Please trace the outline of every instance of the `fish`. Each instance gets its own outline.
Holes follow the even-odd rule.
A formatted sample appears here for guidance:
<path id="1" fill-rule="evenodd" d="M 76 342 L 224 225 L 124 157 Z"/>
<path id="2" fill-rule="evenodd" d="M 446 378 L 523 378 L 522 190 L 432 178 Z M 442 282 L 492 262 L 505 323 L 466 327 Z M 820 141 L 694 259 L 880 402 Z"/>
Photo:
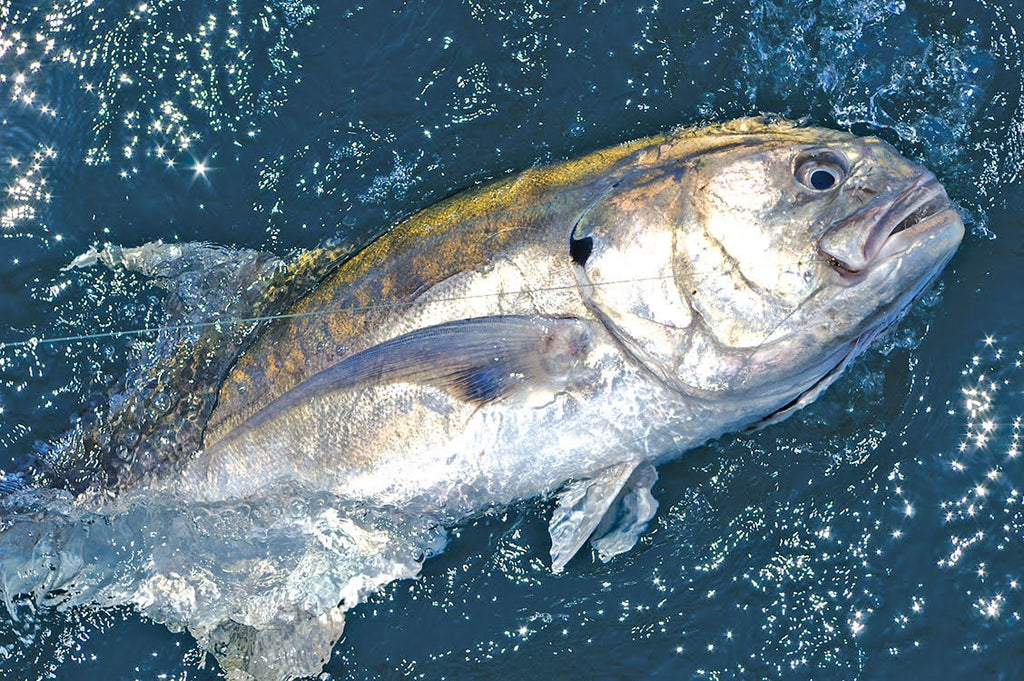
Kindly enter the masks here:
<path id="1" fill-rule="evenodd" d="M 710 439 L 777 423 L 817 398 L 938 277 L 964 237 L 964 223 L 937 177 L 879 138 L 761 117 L 675 130 L 516 174 L 463 192 L 405 219 L 357 252 L 346 255 L 263 326 L 253 323 L 207 379 L 199 426 L 173 456 L 149 455 L 140 475 L 91 483 L 76 493 L 32 485 L 4 501 L 0 539 L 0 590 L 8 603 L 20 593 L 63 606 L 128 604 L 175 629 L 186 628 L 232 678 L 279 681 L 318 673 L 344 628 L 344 611 L 394 579 L 415 577 L 422 559 L 443 550 L 449 528 L 523 499 L 552 499 L 549 552 L 552 572 L 566 571 L 588 544 L 602 562 L 631 550 L 657 512 L 657 466 Z M 138 267 L 147 253 L 163 263 L 190 251 L 185 245 L 158 245 L 120 251 L 119 264 Z M 199 392 L 194 371 L 172 389 Z"/>

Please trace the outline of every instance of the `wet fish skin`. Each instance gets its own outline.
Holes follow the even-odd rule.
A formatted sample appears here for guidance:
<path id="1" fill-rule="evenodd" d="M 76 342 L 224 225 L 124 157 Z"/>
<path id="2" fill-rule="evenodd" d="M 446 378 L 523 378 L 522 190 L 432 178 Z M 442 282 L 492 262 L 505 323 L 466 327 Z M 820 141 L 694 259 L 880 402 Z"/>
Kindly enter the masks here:
<path id="1" fill-rule="evenodd" d="M 518 175 L 461 194 L 406 219 L 343 264 L 241 355 L 221 387 L 199 452 L 115 491 L 95 487 L 72 501 L 53 490 L 32 490 L 31 508 L 0 534 L 0 575 L 19 591 L 42 594 L 59 586 L 64 603 L 131 603 L 157 620 L 188 629 L 233 677 L 275 681 L 316 673 L 342 630 L 344 610 L 391 580 L 416 576 L 420 550 L 441 550 L 444 527 L 515 500 L 550 494 L 558 499 L 550 523 L 552 569 L 561 571 L 588 541 L 605 560 L 632 547 L 658 508 L 652 493 L 658 464 L 722 433 L 781 420 L 816 397 L 937 276 L 963 237 L 963 225 L 934 177 L 880 140 L 761 118 L 663 134 Z M 105 560 L 82 562 L 87 552 Z"/>
<path id="2" fill-rule="evenodd" d="M 936 275 L 962 238 L 963 226 L 930 172 L 902 158 L 882 140 L 782 122 L 745 119 L 720 125 L 662 135 L 521 174 L 454 198 L 409 218 L 350 260 L 291 313 L 360 308 L 356 313 L 293 317 L 280 321 L 242 357 L 223 386 L 202 451 L 170 487 L 189 499 L 243 498 L 286 478 L 372 503 L 446 509 L 453 520 L 514 499 L 552 493 L 569 478 L 585 478 L 624 461 L 661 461 L 714 436 L 749 425 L 792 403 L 807 403 Z M 569 319 L 586 328 L 590 343 L 563 384 L 532 376 L 526 390 L 544 396 L 539 407 L 519 394 L 479 403 L 417 380 L 332 386 L 322 378 L 335 365 L 399 337 L 424 333 L 418 342 L 431 343 L 430 329 L 461 320 L 511 316 L 547 321 Z M 876 207 L 927 184 L 935 225 L 897 255 L 866 265 L 856 281 L 837 269 L 834 256 L 821 250 L 822 242 L 842 231 L 850 245 L 865 241 L 882 217 Z M 804 165 L 842 175 L 828 191 L 805 186 L 798 176 Z M 281 411 L 273 402 L 304 385 L 308 393 Z M 478 342 L 501 344 L 500 329 Z M 585 259 L 576 250 L 589 243 Z"/>

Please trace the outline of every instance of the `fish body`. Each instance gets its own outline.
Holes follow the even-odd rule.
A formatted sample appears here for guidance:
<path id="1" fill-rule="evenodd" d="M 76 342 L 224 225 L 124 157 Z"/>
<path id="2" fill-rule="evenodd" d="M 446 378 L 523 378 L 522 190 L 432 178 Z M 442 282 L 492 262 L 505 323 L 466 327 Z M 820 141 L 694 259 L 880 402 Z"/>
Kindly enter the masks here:
<path id="1" fill-rule="evenodd" d="M 376 504 L 445 512 L 454 520 L 516 499 L 551 493 L 569 479 L 590 478 L 615 465 L 653 465 L 721 433 L 749 426 L 821 387 L 936 274 L 961 237 L 962 226 L 929 172 L 899 157 L 886 143 L 828 130 L 749 120 L 644 139 L 568 162 L 531 170 L 445 201 L 402 222 L 344 265 L 262 336 L 238 362 L 221 388 L 202 451 L 169 486 L 188 498 L 245 498 L 284 478 Z M 865 250 L 887 240 L 871 232 L 896 228 L 863 223 L 890 208 L 877 197 L 918 191 L 927 184 L 934 188 L 917 202 L 942 220 L 910 250 L 876 264 Z M 845 173 L 824 190 L 803 184 L 796 173 Z M 415 368 L 389 369 L 387 353 L 411 352 Z M 874 266 L 882 287 L 858 280 L 851 268 Z M 361 358 L 379 363 L 376 377 L 359 376 Z M 466 395 L 468 381 L 490 382 L 479 395 Z M 830 240 L 849 263 L 821 250 L 821 242 Z M 522 369 L 534 361 L 558 366 Z M 578 244 L 590 242 L 585 259 Z M 802 306 L 817 307 L 811 319 Z"/>
<path id="2" fill-rule="evenodd" d="M 519 499 L 550 495 L 556 501 L 550 524 L 552 568 L 561 571 L 589 540 L 602 560 L 631 549 L 656 511 L 656 465 L 722 433 L 774 423 L 813 400 L 939 274 L 963 237 L 963 224 L 934 176 L 879 139 L 761 119 L 742 120 L 662 134 L 516 175 L 454 196 L 403 221 L 350 258 L 278 319 L 239 357 L 222 382 L 197 452 L 115 492 L 97 488 L 45 515 L 53 527 L 39 531 L 37 514 L 0 534 L 0 570 L 9 590 L 39 593 L 77 581 L 75 602 L 130 602 L 160 621 L 187 627 L 233 676 L 269 681 L 316 673 L 341 631 L 344 611 L 375 588 L 419 570 L 405 555 L 430 543 L 409 540 Z M 16 558 L 41 539 L 102 543 L 106 526 L 134 539 L 138 571 L 86 594 L 80 561 L 23 565 Z M 203 516 L 222 532 L 199 526 Z"/>

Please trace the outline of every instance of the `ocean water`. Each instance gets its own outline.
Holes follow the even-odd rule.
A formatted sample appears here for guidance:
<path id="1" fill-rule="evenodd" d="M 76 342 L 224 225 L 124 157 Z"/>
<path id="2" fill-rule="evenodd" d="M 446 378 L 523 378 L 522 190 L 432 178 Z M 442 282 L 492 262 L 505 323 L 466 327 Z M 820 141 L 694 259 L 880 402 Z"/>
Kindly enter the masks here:
<path id="1" fill-rule="evenodd" d="M 1024 673 L 1024 459 L 1023 193 L 1024 87 L 1021 8 L 1005 2 L 603 2 L 394 2 L 309 4 L 295 1 L 97 3 L 74 1 L 0 6 L 0 342 L 102 333 L 160 324 L 162 291 L 133 274 L 62 269 L 90 247 L 107 242 L 201 241 L 284 254 L 332 240 L 361 244 L 401 216 L 478 182 L 668 128 L 766 112 L 884 137 L 934 170 L 963 211 L 969 234 L 936 288 L 815 404 L 776 427 L 707 444 L 659 470 L 659 514 L 636 549 L 606 564 L 583 557 L 556 576 L 547 568 L 546 503 L 531 501 L 457 528 L 445 552 L 425 562 L 420 579 L 396 581 L 347 614 L 344 636 L 325 668 L 329 678 L 787 678 L 1021 678 Z M 11 679 L 216 679 L 220 671 L 187 633 L 172 633 L 131 610 L 54 610 L 19 601 L 0 613 L 0 676 Z M 0 467 L 14 471 L 40 458 L 40 447 L 108 393 L 127 369 L 131 338 L 99 338 L 0 349 Z"/>

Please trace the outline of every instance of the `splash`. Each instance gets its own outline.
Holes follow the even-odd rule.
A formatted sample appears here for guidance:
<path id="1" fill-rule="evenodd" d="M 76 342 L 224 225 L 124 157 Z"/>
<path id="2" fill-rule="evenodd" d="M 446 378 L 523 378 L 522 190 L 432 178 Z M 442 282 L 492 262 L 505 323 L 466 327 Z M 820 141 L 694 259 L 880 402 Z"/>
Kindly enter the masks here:
<path id="1" fill-rule="evenodd" d="M 204 648 L 215 653 L 222 667 L 262 679 L 281 679 L 318 672 L 343 629 L 344 613 L 386 583 L 416 576 L 423 558 L 441 550 L 446 539 L 439 519 L 365 507 L 313 490 L 276 485 L 242 502 L 210 504 L 128 494 L 127 490 L 144 476 L 172 473 L 185 455 L 199 448 L 202 429 L 225 371 L 261 327 L 259 323 L 209 325 L 210 317 L 277 310 L 296 299 L 345 254 L 345 249 L 325 249 L 300 255 L 286 263 L 254 251 L 235 251 L 198 244 L 170 245 L 157 243 L 131 249 L 112 247 L 79 256 L 72 268 L 102 264 L 157 278 L 169 293 L 164 305 L 168 320 L 152 341 L 137 346 L 123 389 L 111 399 L 109 411 L 81 423 L 38 453 L 33 483 L 0 498 L 0 593 L 13 616 L 26 594 L 37 603 L 59 609 L 129 605 L 174 630 L 187 629 Z"/>
<path id="2" fill-rule="evenodd" d="M 1015 66 L 1022 59 L 1021 43 L 1013 28 L 1012 9 L 990 2 L 952 3 L 943 11 L 928 3 L 885 0 L 829 1 L 816 6 L 765 0 L 747 9 L 749 58 L 743 63 L 752 99 L 758 106 L 793 114 L 792 103 L 810 96 L 838 124 L 859 131 L 876 131 L 898 140 L 931 167 L 936 167 L 968 207 L 977 235 L 990 236 L 983 211 L 999 199 L 1000 188 L 1018 179 L 1022 149 L 1024 79 Z"/>
<path id="3" fill-rule="evenodd" d="M 108 608 L 127 604 L 174 630 L 188 629 L 202 647 L 213 652 L 224 669 L 244 672 L 258 679 L 287 679 L 318 672 L 343 629 L 344 613 L 387 582 L 416 576 L 424 557 L 443 548 L 444 535 L 428 518 L 375 513 L 346 504 L 344 500 L 301 489 L 280 489 L 240 503 L 207 505 L 155 500 L 121 509 L 85 510 L 64 494 L 50 490 L 31 490 L 3 499 L 4 524 L 0 536 L 0 586 L 10 614 L 16 614 L 15 596 L 32 595 L 36 603 L 65 610 L 79 606 Z"/>

